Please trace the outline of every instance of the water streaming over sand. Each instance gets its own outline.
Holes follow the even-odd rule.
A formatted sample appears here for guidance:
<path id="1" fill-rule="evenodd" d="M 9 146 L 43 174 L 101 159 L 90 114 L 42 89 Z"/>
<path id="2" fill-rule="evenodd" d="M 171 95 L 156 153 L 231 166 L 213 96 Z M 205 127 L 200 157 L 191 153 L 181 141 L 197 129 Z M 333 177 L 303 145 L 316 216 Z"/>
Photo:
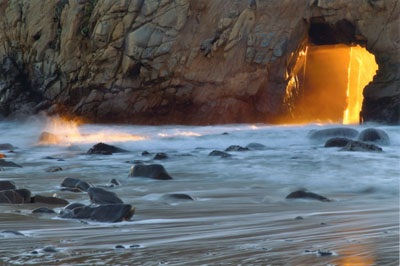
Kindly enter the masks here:
<path id="1" fill-rule="evenodd" d="M 18 147 L 14 153 L 4 152 L 8 160 L 21 164 L 24 168 L 7 168 L 0 172 L 0 179 L 14 181 L 18 187 L 30 189 L 34 194 L 57 195 L 68 200 L 90 204 L 86 193 L 61 192 L 59 187 L 64 177 L 76 177 L 98 186 L 105 185 L 113 178 L 119 179 L 123 186 L 111 188 L 124 202 L 137 206 L 133 221 L 110 224 L 61 219 L 51 215 L 35 215 L 30 212 L 42 204 L 0 205 L 0 230 L 18 230 L 26 236 L 0 234 L 0 265 L 269 265 L 399 265 L 399 184 L 400 162 L 400 127 L 378 126 L 389 134 L 392 144 L 383 147 L 384 153 L 356 152 L 343 152 L 336 148 L 323 148 L 324 142 L 312 142 L 307 137 L 309 130 L 338 126 L 334 125 L 280 126 L 256 125 L 231 125 L 198 127 L 176 126 L 158 126 L 81 125 L 78 130 L 86 136 L 102 131 L 123 133 L 144 137 L 136 141 L 106 142 L 130 151 L 109 156 L 84 154 L 95 143 L 79 142 L 48 146 L 36 145 L 40 134 L 45 127 L 44 121 L 36 117 L 24 122 L 0 122 L 0 143 L 10 143 Z M 127 177 L 134 160 L 154 163 L 153 158 L 140 155 L 145 150 L 152 153 L 165 152 L 170 157 L 160 162 L 175 180 L 163 181 Z M 299 188 L 304 188 L 335 200 L 329 203 L 303 200 L 293 201 L 285 200 L 286 195 Z M 224 158 L 207 156 L 213 150 L 223 150 L 232 145 L 245 146 L 252 142 L 264 144 L 266 149 L 231 153 L 234 157 Z M 194 201 L 171 200 L 164 197 L 169 193 L 185 193 L 195 197 Z M 54 174 L 43 171 L 48 166 L 61 166 L 63 170 Z M 41 251 L 44 246 L 54 246 L 59 252 L 53 253 Z M 317 255 L 319 249 L 333 252 L 330 256 Z M 367 126 L 350 126 L 360 131 Z M 126 248 L 115 248 L 118 244 Z M 300 215 L 303 219 L 294 219 Z"/>

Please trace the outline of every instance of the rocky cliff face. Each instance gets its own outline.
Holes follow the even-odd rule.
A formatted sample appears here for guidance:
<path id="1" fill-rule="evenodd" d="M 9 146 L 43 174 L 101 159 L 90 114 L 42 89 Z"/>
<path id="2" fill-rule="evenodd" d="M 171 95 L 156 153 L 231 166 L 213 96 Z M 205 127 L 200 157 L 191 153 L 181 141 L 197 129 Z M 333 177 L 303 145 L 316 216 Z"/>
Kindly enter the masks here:
<path id="1" fill-rule="evenodd" d="M 400 0 L 225 0 L 8 0 L 2 0 L 0 6 L 0 112 L 4 115 L 20 112 L 34 112 L 45 110 L 51 113 L 64 113 L 85 117 L 94 122 L 175 123 L 197 124 L 243 122 L 271 122 L 278 115 L 287 111 L 284 101 L 287 85 L 298 53 L 308 44 L 359 43 L 376 56 L 379 70 L 373 81 L 364 91 L 362 118 L 366 121 L 400 123 Z"/>

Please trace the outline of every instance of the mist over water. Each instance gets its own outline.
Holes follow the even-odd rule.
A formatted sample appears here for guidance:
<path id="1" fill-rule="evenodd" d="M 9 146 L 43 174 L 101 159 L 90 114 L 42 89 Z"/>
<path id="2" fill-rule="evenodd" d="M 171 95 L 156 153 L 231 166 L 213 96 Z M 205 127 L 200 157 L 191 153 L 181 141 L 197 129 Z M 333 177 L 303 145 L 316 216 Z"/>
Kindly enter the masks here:
<path id="1" fill-rule="evenodd" d="M 384 152 L 346 152 L 336 148 L 324 148 L 324 141 L 312 141 L 307 137 L 310 130 L 342 126 L 336 125 L 274 126 L 259 124 L 255 125 L 177 126 L 85 125 L 78 126 L 82 136 L 103 132 L 110 135 L 120 133 L 141 136 L 143 140 L 106 142 L 129 151 L 108 156 L 84 154 L 97 142 L 64 142 L 59 145 L 37 145 L 39 136 L 46 128 L 46 119 L 34 117 L 24 122 L 0 122 L 0 143 L 9 143 L 18 147 L 13 154 L 4 150 L 8 160 L 20 164 L 24 168 L 5 168 L 0 173 L 0 180 L 13 180 L 18 187 L 30 189 L 33 194 L 51 195 L 55 194 L 71 202 L 90 203 L 87 193 L 60 192 L 59 187 L 65 177 L 79 178 L 97 186 L 105 185 L 113 178 L 119 179 L 123 186 L 107 189 L 116 193 L 124 202 L 136 206 L 137 210 L 131 222 L 108 224 L 62 219 L 51 216 L 31 214 L 31 210 L 41 206 L 37 204 L 13 205 L 0 204 L 0 230 L 18 230 L 26 235 L 22 237 L 0 234 L 0 265 L 54 265 L 64 263 L 74 265 L 157 265 L 161 263 L 175 265 L 215 265 L 219 263 L 250 265 L 328 265 L 398 265 L 400 142 L 400 126 L 349 126 L 359 131 L 369 127 L 376 127 L 388 132 L 391 144 L 383 147 Z M 148 163 L 161 163 L 173 178 L 170 182 L 128 177 L 129 170 L 136 159 Z M 265 149 L 231 153 L 231 159 L 207 156 L 213 150 L 224 150 L 231 145 L 247 146 L 250 142 L 266 145 Z M 303 200 L 295 201 L 284 200 L 289 193 L 302 188 L 320 194 L 335 201 L 328 203 Z M 194 197 L 195 201 L 170 200 L 164 197 L 170 193 L 185 193 Z M 54 246 L 60 251 L 52 255 L 39 250 L 47 245 Z M 151 160 L 157 152 L 165 152 L 169 158 L 161 161 Z M 43 170 L 50 166 L 61 166 L 63 171 L 49 174 Z M 315 251 L 326 248 L 336 254 L 330 256 L 318 256 Z M 153 156 L 141 156 L 142 151 L 149 151 Z M 124 250 L 114 249 L 117 244 L 125 246 Z M 38 255 L 31 255 L 32 250 L 38 250 Z M 298 216 L 303 216 L 303 220 L 294 220 Z"/>

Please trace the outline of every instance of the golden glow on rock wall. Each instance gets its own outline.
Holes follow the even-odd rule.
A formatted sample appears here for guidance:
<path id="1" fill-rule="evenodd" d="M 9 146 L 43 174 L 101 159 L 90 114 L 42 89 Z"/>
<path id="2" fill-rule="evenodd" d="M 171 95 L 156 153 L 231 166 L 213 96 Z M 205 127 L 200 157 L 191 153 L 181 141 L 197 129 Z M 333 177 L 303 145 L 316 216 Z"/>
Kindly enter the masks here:
<path id="1" fill-rule="evenodd" d="M 368 52 L 365 48 L 358 46 L 336 45 L 324 45 L 320 46 L 309 46 L 305 52 L 303 50 L 298 56 L 301 60 L 297 61 L 291 75 L 287 77 L 289 81 L 286 91 L 286 97 L 284 101 L 290 111 L 290 115 L 280 120 L 281 123 L 342 123 L 347 124 L 359 122 L 359 116 L 362 106 L 363 97 L 362 93 L 364 88 L 373 78 L 378 68 L 373 55 Z"/>

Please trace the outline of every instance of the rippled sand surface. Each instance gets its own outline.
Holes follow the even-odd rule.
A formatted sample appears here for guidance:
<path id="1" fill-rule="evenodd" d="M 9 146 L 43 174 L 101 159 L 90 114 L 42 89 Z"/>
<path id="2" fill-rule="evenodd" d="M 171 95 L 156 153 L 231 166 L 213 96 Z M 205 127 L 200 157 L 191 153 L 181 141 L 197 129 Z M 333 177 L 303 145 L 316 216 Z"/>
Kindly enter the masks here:
<path id="1" fill-rule="evenodd" d="M 60 192 L 60 184 L 65 177 L 79 178 L 97 186 L 105 185 L 114 177 L 123 185 L 107 189 L 116 193 L 124 202 L 137 207 L 132 221 L 112 224 L 63 219 L 50 215 L 33 215 L 30 211 L 45 204 L 0 205 L 0 231 L 17 230 L 25 236 L 0 233 L 0 265 L 303 265 L 399 265 L 399 209 L 400 127 L 383 127 L 391 138 L 391 145 L 383 147 L 384 153 L 343 152 L 336 148 L 326 149 L 322 144 L 307 140 L 307 132 L 319 126 L 291 127 L 276 127 L 244 125 L 205 127 L 112 127 L 116 129 L 147 137 L 143 141 L 112 143 L 131 152 L 106 156 L 84 154 L 93 143 L 58 146 L 34 146 L 42 127 L 40 123 L 30 124 L 0 123 L 1 143 L 9 142 L 19 147 L 12 153 L 6 153 L 8 160 L 21 164 L 23 168 L 8 168 L 0 172 L 0 180 L 13 180 L 18 187 L 30 189 L 33 194 L 51 195 L 55 193 L 68 201 L 89 204 L 87 193 Z M 145 149 L 151 152 L 166 152 L 170 158 L 161 162 L 174 179 L 169 182 L 127 177 L 133 160 L 142 160 L 146 163 L 155 163 L 150 157 L 140 156 Z M 267 149 L 259 151 L 231 152 L 232 158 L 209 157 L 208 153 L 213 150 L 222 150 L 233 144 L 245 146 L 252 141 L 266 145 Z M 307 200 L 285 200 L 286 195 L 300 188 L 304 188 L 330 198 L 332 203 Z M 175 200 L 164 196 L 170 193 L 185 193 L 194 197 L 195 201 Z M 63 171 L 49 174 L 43 170 L 50 166 L 61 166 Z M 85 126 L 87 131 L 96 131 L 107 126 Z M 45 246 L 53 246 L 57 252 L 43 252 Z M 196 134 L 175 134 L 179 132 L 191 132 Z M 353 127 L 360 131 L 363 127 Z M 225 131 L 230 135 L 221 135 Z"/>

